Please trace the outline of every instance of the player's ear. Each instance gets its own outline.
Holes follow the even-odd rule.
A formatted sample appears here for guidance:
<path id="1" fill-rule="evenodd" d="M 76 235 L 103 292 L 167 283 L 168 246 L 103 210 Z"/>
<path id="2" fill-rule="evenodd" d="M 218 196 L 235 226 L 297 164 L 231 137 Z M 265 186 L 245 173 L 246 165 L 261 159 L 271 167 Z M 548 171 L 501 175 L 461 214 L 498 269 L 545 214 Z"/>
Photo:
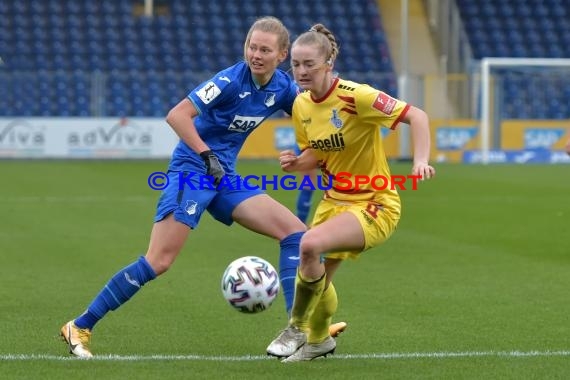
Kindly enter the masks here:
<path id="1" fill-rule="evenodd" d="M 279 55 L 278 58 L 279 63 L 282 63 L 287 59 L 288 55 L 288 50 L 286 49 L 284 50 L 282 50 Z"/>

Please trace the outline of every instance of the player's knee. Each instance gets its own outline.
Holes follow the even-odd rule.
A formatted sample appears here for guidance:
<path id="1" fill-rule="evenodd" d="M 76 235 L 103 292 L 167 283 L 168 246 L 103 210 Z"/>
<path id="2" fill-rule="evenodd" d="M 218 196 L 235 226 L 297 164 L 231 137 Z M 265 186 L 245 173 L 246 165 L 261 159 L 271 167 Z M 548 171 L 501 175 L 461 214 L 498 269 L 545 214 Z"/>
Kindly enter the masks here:
<path id="1" fill-rule="evenodd" d="M 167 247 L 163 247 L 158 249 L 150 250 L 145 257 L 147 261 L 152 268 L 158 276 L 164 273 L 171 267 L 174 262 L 177 255 L 178 255 L 178 251 Z"/>
<path id="2" fill-rule="evenodd" d="M 280 241 L 287 237 L 297 233 L 304 233 L 307 231 L 307 227 L 300 219 L 296 218 L 294 219 L 296 220 L 281 226 L 276 226 L 276 230 L 272 235 Z"/>
<path id="3" fill-rule="evenodd" d="M 286 233 L 288 235 L 299 232 L 306 232 L 307 228 L 306 224 L 302 222 L 299 218 L 296 217 L 291 219 L 293 220 L 288 224 L 286 229 L 287 229 Z"/>
<path id="4" fill-rule="evenodd" d="M 305 233 L 301 239 L 300 246 L 301 256 L 307 259 L 312 259 L 319 258 L 322 251 L 322 245 L 321 240 L 317 234 L 311 233 L 310 229 L 309 232 Z"/>

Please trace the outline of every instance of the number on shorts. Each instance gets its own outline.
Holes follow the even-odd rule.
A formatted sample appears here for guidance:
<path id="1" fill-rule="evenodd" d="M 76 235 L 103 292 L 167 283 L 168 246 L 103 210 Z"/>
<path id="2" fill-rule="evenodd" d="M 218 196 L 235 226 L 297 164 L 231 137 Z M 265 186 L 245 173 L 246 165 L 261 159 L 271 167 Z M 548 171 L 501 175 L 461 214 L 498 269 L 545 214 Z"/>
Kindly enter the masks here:
<path id="1" fill-rule="evenodd" d="M 366 210 L 374 219 L 376 219 L 378 214 L 378 211 L 382 210 L 382 205 L 375 203 L 368 203 Z"/>

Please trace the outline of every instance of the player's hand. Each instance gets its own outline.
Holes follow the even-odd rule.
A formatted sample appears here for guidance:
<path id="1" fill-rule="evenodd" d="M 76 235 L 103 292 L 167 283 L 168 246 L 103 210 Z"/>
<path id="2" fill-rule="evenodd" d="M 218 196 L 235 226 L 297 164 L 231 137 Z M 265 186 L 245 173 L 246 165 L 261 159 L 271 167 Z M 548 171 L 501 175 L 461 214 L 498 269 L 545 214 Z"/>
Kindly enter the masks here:
<path id="1" fill-rule="evenodd" d="M 297 161 L 298 157 L 293 150 L 287 150 L 280 152 L 279 160 L 280 164 L 280 165 L 283 171 L 288 172 L 294 171 L 294 167 Z"/>
<path id="2" fill-rule="evenodd" d="M 200 155 L 205 162 L 206 170 L 207 175 L 213 177 L 213 182 L 215 186 L 218 186 L 225 174 L 225 172 L 218 159 L 215 155 L 211 150 L 206 150 L 208 151 L 201 152 Z"/>
<path id="3" fill-rule="evenodd" d="M 418 175 L 422 178 L 420 180 L 430 179 L 431 178 L 435 176 L 435 170 L 432 166 L 427 163 L 414 163 L 412 170 L 412 174 L 414 175 Z"/>
<path id="4" fill-rule="evenodd" d="M 565 149 L 566 152 L 569 156 L 570 154 L 570 138 L 569 138 L 566 144 Z"/>

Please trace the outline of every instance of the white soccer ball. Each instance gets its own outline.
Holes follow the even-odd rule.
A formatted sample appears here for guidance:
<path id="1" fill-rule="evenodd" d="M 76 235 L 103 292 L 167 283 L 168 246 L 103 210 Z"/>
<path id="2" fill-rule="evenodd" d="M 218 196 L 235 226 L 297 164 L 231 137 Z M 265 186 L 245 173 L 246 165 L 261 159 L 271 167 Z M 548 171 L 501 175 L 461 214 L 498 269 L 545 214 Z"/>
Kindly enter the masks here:
<path id="1" fill-rule="evenodd" d="M 272 265 L 267 261 L 259 257 L 253 256 L 247 256 L 238 259 L 230 263 L 224 272 L 221 282 L 221 289 L 224 297 L 231 306 L 237 310 L 244 313 L 258 313 L 266 309 L 273 303 L 280 289 L 278 273 Z"/>

